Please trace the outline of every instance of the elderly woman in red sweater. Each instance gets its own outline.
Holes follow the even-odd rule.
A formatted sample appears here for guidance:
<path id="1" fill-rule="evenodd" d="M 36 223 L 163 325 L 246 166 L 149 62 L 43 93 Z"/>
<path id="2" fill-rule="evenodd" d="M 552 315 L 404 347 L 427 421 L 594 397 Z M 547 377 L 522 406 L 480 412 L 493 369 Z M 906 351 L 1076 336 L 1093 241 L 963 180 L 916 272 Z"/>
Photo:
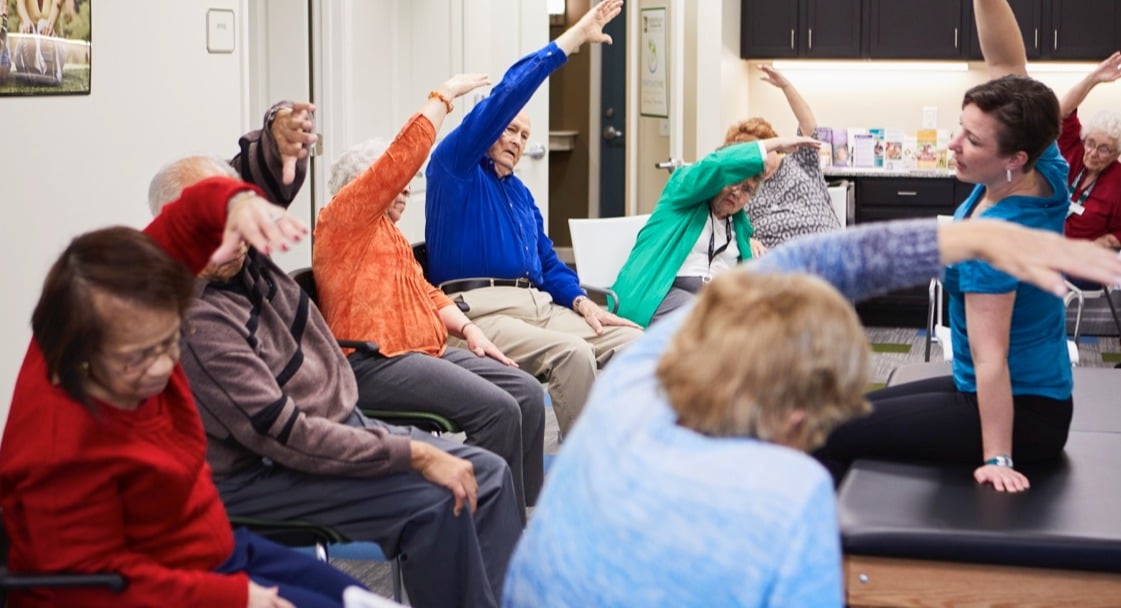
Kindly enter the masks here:
<path id="1" fill-rule="evenodd" d="M 236 180 L 216 177 L 189 189 L 143 232 L 119 226 L 76 237 L 50 270 L 32 320 L 33 336 L 17 382 L 0 453 L 0 503 L 11 544 L 9 564 L 14 572 L 118 572 L 128 584 L 120 594 L 100 589 L 23 590 L 11 595 L 9 606 L 223 606 L 259 608 L 342 606 L 342 589 L 359 583 L 328 566 L 241 530 L 233 533 L 205 460 L 206 440 L 186 376 L 178 363 L 181 319 L 193 293 L 193 275 L 209 261 L 222 262 L 234 257 L 243 239 L 264 253 L 299 238 L 307 229 Z"/>
<path id="2" fill-rule="evenodd" d="M 432 411 L 456 422 L 466 433 L 467 443 L 490 450 L 508 462 L 519 499 L 527 506 L 533 505 L 543 481 L 544 390 L 534 377 L 517 368 L 442 291 L 428 283 L 414 258 L 410 244 L 396 226 L 409 183 L 427 158 L 438 130 L 456 98 L 489 82 L 481 73 L 454 76 L 433 91 L 417 113 L 410 118 L 387 149 L 370 140 L 345 153 L 332 167 L 332 201 L 320 214 L 315 230 L 313 265 L 322 311 L 335 337 L 377 342 L 379 354 L 351 353 L 348 358 L 358 382 L 360 408 Z M 448 333 L 466 340 L 468 349 L 447 347 Z"/>

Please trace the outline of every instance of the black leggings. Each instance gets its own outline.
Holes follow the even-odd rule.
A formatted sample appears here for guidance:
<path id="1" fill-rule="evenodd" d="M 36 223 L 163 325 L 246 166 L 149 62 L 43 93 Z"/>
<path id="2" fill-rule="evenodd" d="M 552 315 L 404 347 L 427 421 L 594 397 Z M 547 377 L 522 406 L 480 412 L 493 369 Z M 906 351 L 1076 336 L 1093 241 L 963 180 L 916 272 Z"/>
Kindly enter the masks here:
<path id="1" fill-rule="evenodd" d="M 830 470 L 838 486 L 854 460 L 864 458 L 965 463 L 980 465 L 982 461 L 982 437 L 976 394 L 957 391 L 951 375 L 903 384 L 868 393 L 872 411 L 869 415 L 846 422 L 833 431 L 825 444 L 812 454 Z M 1014 401 L 1013 458 L 1022 463 L 1052 459 L 1060 455 L 1066 442 L 1073 411 L 1071 398 L 1059 400 L 1033 395 L 1015 395 Z"/>

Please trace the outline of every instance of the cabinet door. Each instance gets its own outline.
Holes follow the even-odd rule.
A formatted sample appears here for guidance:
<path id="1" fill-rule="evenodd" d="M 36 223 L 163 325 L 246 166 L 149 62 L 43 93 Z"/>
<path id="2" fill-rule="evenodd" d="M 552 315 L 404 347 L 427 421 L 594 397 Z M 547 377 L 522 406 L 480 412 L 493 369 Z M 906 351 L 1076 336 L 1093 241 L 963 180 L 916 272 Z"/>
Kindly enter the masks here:
<path id="1" fill-rule="evenodd" d="M 797 30 L 798 26 L 798 2 L 794 0 L 779 1 L 771 0 L 743 0 L 741 12 L 741 57 L 745 59 L 770 58 L 789 58 L 798 56 Z"/>
<path id="2" fill-rule="evenodd" d="M 1039 59 L 1045 55 L 1043 51 L 1046 49 L 1048 34 L 1043 25 L 1043 0 L 1008 0 L 1015 15 L 1022 34 L 1028 60 Z M 970 17 L 967 27 L 969 34 L 970 44 L 968 48 L 968 58 L 981 61 L 982 55 L 976 28 L 976 23 L 971 2 L 966 2 Z"/>
<path id="3" fill-rule="evenodd" d="M 1051 23 L 1049 40 L 1045 40 L 1052 59 L 1078 59 L 1098 61 L 1107 57 L 1117 48 L 1121 21 L 1121 3 L 1116 0 L 1051 0 Z"/>
<path id="4" fill-rule="evenodd" d="M 861 0 L 803 0 L 805 18 L 803 23 L 801 40 L 803 57 L 826 58 L 861 58 Z"/>
<path id="5" fill-rule="evenodd" d="M 963 57 L 963 15 L 962 0 L 866 0 L 869 56 L 874 59 L 954 59 Z"/>

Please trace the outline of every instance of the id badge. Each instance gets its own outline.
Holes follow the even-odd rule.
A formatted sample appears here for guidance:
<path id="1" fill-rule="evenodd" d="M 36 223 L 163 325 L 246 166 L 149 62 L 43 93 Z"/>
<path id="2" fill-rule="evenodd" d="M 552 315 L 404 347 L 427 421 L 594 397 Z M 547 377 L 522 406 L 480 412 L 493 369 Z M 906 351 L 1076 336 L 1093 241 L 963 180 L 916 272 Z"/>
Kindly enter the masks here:
<path id="1" fill-rule="evenodd" d="M 1085 212 L 1085 207 L 1081 204 L 1077 202 L 1071 201 L 1068 210 L 1068 215 L 1072 214 L 1081 216 Z"/>

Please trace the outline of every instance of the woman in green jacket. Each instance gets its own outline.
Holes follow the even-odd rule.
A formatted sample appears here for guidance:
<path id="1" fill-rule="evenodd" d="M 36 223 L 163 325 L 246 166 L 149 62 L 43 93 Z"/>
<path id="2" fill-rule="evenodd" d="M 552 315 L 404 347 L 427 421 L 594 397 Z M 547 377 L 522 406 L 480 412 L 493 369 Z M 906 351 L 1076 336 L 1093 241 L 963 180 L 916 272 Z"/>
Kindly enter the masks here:
<path id="1" fill-rule="evenodd" d="M 692 300 L 699 289 L 714 276 L 752 257 L 752 227 L 743 209 L 758 185 L 768 151 L 788 152 L 801 147 L 817 147 L 820 143 L 808 137 L 780 137 L 725 146 L 708 155 L 696 163 L 676 170 L 670 177 L 650 218 L 639 234 L 635 245 L 612 287 L 620 299 L 619 315 L 646 326 Z"/>

